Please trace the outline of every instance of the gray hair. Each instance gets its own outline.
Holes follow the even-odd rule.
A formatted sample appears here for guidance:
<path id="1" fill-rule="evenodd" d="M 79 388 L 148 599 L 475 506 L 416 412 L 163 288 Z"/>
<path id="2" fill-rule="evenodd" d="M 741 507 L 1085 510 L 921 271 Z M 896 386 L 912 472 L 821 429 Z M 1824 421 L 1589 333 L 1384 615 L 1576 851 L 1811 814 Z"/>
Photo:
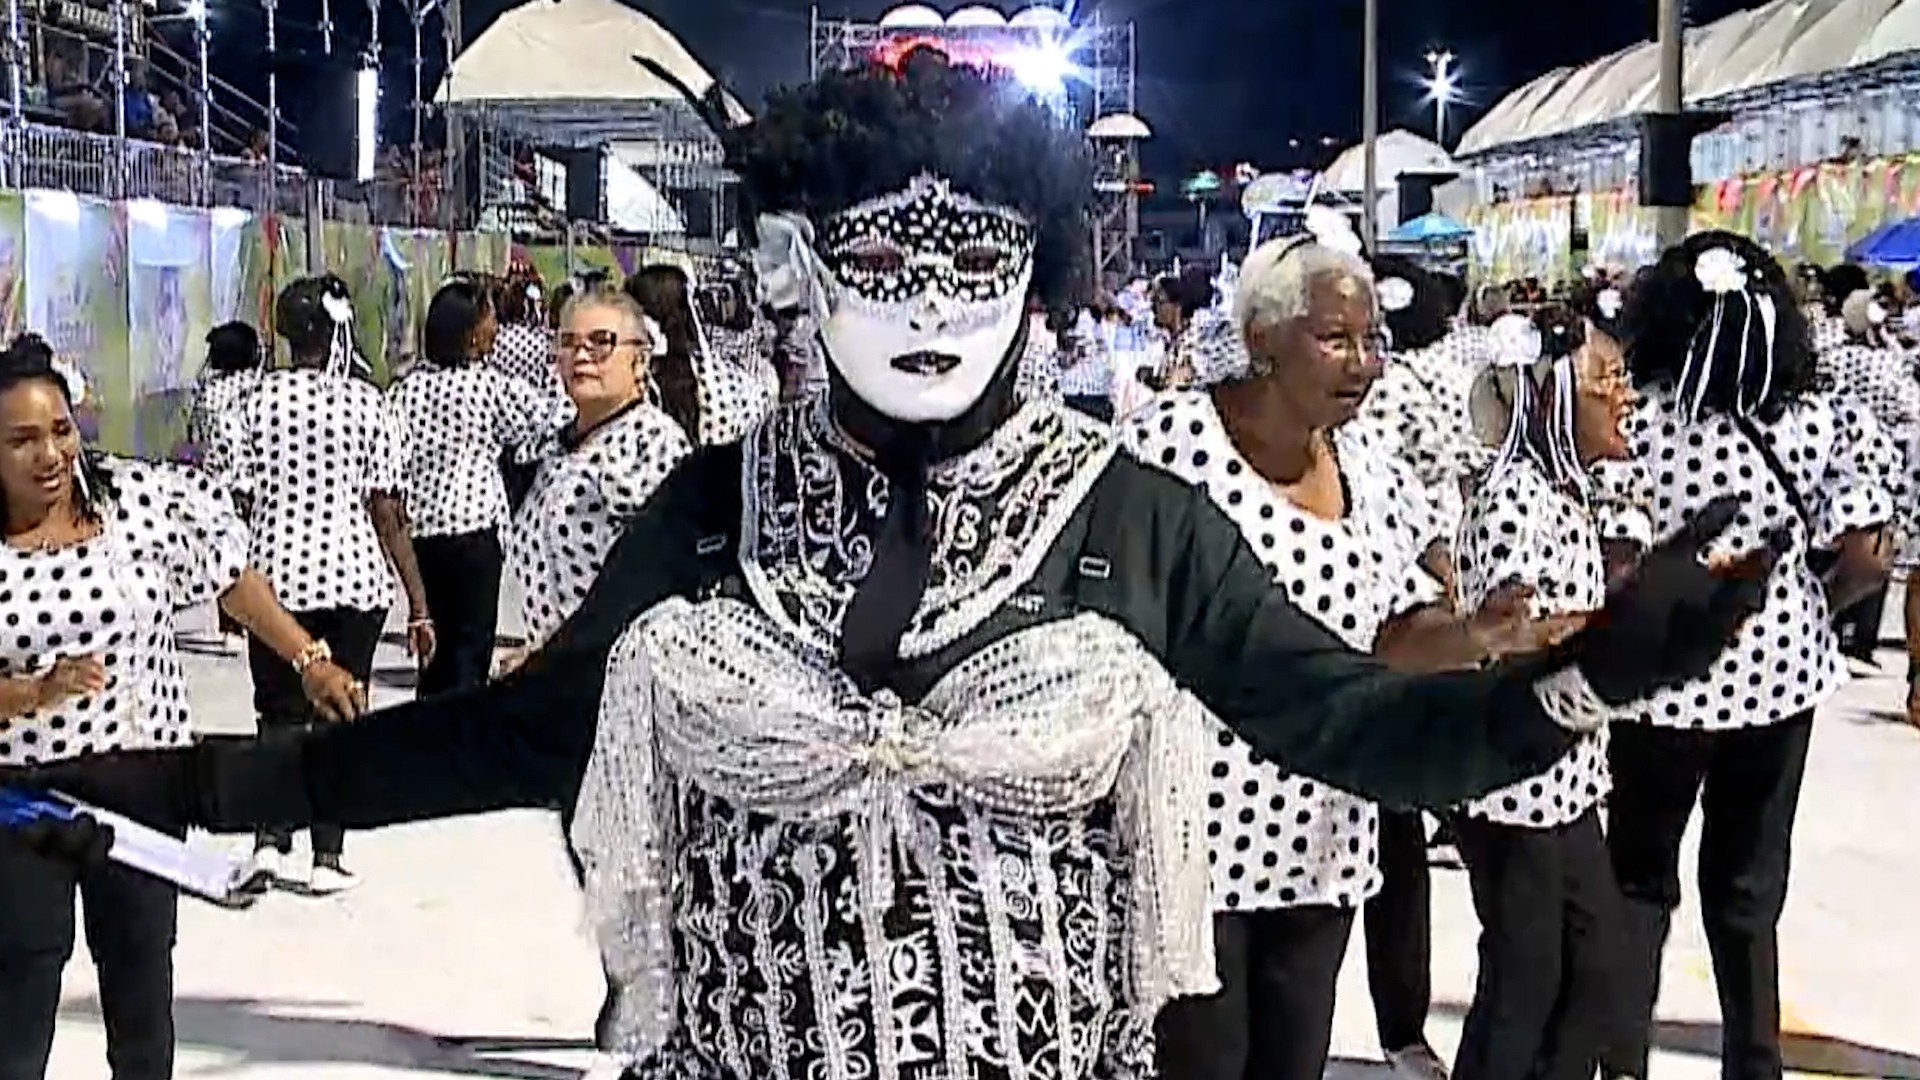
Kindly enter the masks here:
<path id="1" fill-rule="evenodd" d="M 1325 274 L 1356 278 L 1372 289 L 1373 275 L 1370 266 L 1360 256 L 1296 237 L 1271 240 L 1255 248 L 1242 263 L 1234 295 L 1234 321 L 1243 334 L 1250 336 L 1254 326 L 1299 318 L 1307 315 L 1311 283 Z"/>
<path id="2" fill-rule="evenodd" d="M 665 351 L 665 340 L 659 324 L 645 312 L 639 302 L 623 289 L 609 282 L 598 282 L 571 295 L 559 312 L 558 321 L 562 325 L 576 312 L 594 309 L 610 309 L 622 315 L 634 337 L 647 342 L 649 355 L 657 355 Z"/>

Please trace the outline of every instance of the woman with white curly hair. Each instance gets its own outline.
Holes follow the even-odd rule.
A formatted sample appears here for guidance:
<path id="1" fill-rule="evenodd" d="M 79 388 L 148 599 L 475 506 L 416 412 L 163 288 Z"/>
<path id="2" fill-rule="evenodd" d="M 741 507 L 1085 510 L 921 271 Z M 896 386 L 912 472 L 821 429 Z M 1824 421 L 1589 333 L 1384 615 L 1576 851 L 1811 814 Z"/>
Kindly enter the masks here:
<path id="1" fill-rule="evenodd" d="M 1378 313 L 1369 266 L 1337 235 L 1269 243 L 1250 254 L 1238 280 L 1233 315 L 1238 365 L 1218 348 L 1212 388 L 1172 392 L 1125 427 L 1134 454 L 1203 489 L 1237 528 L 1277 585 L 1310 618 L 1355 650 L 1375 652 L 1396 668 L 1425 672 L 1466 668 L 1539 643 L 1515 596 L 1495 597 L 1472 621 L 1454 618 L 1441 585 L 1421 564 L 1435 540 L 1421 482 L 1393 455 L 1382 451 L 1352 419 L 1382 370 Z M 1358 909 L 1381 888 L 1378 809 L 1373 801 L 1268 763 L 1217 721 L 1210 755 L 1207 823 L 1220 993 L 1170 1004 L 1159 1022 L 1161 1075 L 1171 1080 L 1320 1077 L 1326 1066 L 1338 973 Z"/>

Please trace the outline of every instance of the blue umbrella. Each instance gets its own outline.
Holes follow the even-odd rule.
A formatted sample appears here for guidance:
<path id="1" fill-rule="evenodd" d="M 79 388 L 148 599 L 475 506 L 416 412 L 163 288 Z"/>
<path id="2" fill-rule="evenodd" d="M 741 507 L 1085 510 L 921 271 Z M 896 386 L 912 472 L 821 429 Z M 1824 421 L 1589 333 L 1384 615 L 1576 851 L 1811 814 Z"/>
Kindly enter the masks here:
<path id="1" fill-rule="evenodd" d="M 1876 230 L 1849 248 L 1847 252 L 1848 260 L 1864 267 L 1889 270 L 1904 270 L 1920 266 L 1920 219 L 1909 219 L 1888 225 Z"/>
<path id="2" fill-rule="evenodd" d="M 1424 243 L 1457 240 L 1472 235 L 1472 229 L 1438 212 L 1432 212 L 1406 222 L 1391 231 L 1386 238 L 1389 242 L 1402 243 Z"/>

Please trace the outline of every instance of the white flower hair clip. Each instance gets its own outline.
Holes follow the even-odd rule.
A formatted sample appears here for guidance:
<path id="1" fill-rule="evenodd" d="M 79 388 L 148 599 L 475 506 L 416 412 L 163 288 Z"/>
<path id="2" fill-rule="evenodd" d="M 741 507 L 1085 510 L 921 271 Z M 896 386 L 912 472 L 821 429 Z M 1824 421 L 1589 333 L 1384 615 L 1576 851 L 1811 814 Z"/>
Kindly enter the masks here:
<path id="1" fill-rule="evenodd" d="M 89 388 L 85 375 L 78 366 L 69 361 L 56 357 L 51 362 L 51 366 L 64 385 L 71 403 L 77 406 L 86 400 Z"/>
<path id="2" fill-rule="evenodd" d="M 1351 255 L 1360 255 L 1364 249 L 1360 238 L 1345 215 L 1328 207 L 1315 205 L 1308 208 L 1304 217 L 1304 227 L 1318 245 Z"/>
<path id="3" fill-rule="evenodd" d="M 336 326 L 342 326 L 351 323 L 353 314 L 350 297 L 329 291 L 322 295 L 321 307 Z"/>
<path id="4" fill-rule="evenodd" d="M 1495 320 L 1490 329 L 1494 346 L 1493 365 L 1505 367 L 1527 367 L 1539 361 L 1543 354 L 1544 344 L 1538 329 L 1529 317 L 1510 313 Z"/>
<path id="5" fill-rule="evenodd" d="M 1710 294 L 1721 296 L 1744 290 L 1748 283 L 1746 261 L 1731 250 L 1723 247 L 1712 247 L 1702 252 L 1695 258 L 1694 273 L 1701 286 Z"/>
<path id="6" fill-rule="evenodd" d="M 1415 298 L 1415 290 L 1412 284 L 1403 278 L 1392 277 L 1381 280 L 1376 287 L 1376 294 L 1381 308 L 1388 312 L 1396 312 L 1405 310 L 1411 306 Z"/>
<path id="7" fill-rule="evenodd" d="M 1597 296 L 1595 302 L 1597 309 L 1604 318 L 1610 320 L 1617 319 L 1624 306 L 1624 296 L 1618 288 L 1608 288 L 1600 292 Z"/>
<path id="8" fill-rule="evenodd" d="M 528 301 L 536 304 L 541 302 L 544 297 L 541 288 L 537 285 L 529 284 L 526 288 L 525 294 Z"/>
<path id="9" fill-rule="evenodd" d="M 1866 311 L 1866 318 L 1869 325 L 1876 327 L 1884 325 L 1887 321 L 1889 316 L 1887 309 L 1877 301 L 1869 302 Z"/>

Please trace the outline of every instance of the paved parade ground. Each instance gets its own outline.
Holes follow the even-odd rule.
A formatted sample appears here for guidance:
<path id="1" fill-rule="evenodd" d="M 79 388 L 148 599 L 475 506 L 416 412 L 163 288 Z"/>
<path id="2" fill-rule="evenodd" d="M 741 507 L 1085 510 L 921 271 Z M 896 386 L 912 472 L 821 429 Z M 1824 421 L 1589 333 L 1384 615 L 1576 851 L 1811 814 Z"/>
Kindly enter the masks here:
<path id="1" fill-rule="evenodd" d="M 355 894 L 322 900 L 279 894 L 240 914 L 184 901 L 178 955 L 179 1077 L 230 1080 L 366 1080 L 439 1076 L 572 1078 L 584 1068 L 601 982 L 551 815 L 518 812 L 350 836 L 346 863 L 366 879 Z M 1858 680 L 1820 715 L 1799 819 L 1792 893 L 1782 931 L 1789 1071 L 1795 1075 L 1920 1078 L 1920 736 L 1894 715 L 1904 692 L 1902 664 L 1889 651 L 1886 676 Z M 1717 1077 L 1715 1003 L 1697 911 L 1690 903 L 1680 914 L 1667 960 L 1655 1080 Z M 1473 979 L 1475 926 L 1462 873 L 1436 874 L 1433 1042 L 1450 1060 Z M 96 1080 L 106 1074 L 93 973 L 82 946 L 69 967 L 52 1080 Z M 1331 1077 L 1382 1077 L 1358 934 L 1343 974 Z M 252 724 L 244 660 L 210 655 L 191 658 L 195 720 L 208 731 L 246 732 Z M 390 637 L 379 658 L 379 702 L 404 699 L 408 664 Z"/>

